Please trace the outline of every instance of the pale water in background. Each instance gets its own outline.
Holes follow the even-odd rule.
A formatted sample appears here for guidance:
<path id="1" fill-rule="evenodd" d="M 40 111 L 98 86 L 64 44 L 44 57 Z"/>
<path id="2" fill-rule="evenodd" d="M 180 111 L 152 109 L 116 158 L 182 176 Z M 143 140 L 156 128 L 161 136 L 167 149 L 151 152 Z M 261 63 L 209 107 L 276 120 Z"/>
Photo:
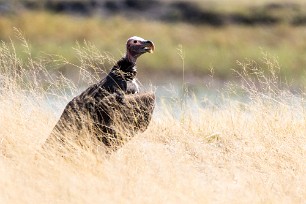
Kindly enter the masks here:
<path id="1" fill-rule="evenodd" d="M 185 84 L 184 86 L 178 83 L 174 83 L 166 85 L 158 85 L 149 87 L 144 87 L 141 92 L 145 92 L 147 90 L 153 90 L 156 95 L 156 105 L 154 111 L 153 117 L 159 118 L 165 109 L 176 118 L 179 118 L 181 114 L 185 111 L 197 113 L 200 108 L 206 108 L 217 107 L 221 108 L 224 104 L 227 98 L 235 99 L 243 101 L 247 101 L 247 98 L 243 96 L 228 96 L 226 88 L 218 87 L 208 87 L 200 85 L 195 85 Z M 56 116 L 59 118 L 66 105 L 72 98 L 79 94 L 87 88 L 83 87 L 78 94 L 74 95 L 66 96 L 67 99 L 61 98 L 63 99 L 56 98 L 51 96 L 46 99 L 48 108 L 51 108 Z"/>

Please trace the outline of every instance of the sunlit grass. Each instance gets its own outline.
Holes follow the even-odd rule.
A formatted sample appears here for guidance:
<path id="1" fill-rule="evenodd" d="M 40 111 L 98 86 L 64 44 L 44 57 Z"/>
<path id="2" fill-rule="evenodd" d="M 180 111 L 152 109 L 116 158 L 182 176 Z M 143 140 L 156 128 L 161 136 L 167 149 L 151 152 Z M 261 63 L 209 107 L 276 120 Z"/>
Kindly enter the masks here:
<path id="1" fill-rule="evenodd" d="M 202 100 L 181 106 L 182 111 L 177 117 L 167 105 L 158 107 L 159 114 L 154 118 L 145 132 L 137 135 L 120 149 L 108 155 L 94 143 L 89 143 L 86 147 L 75 144 L 72 152 L 67 148 L 64 158 L 51 150 L 41 150 L 41 146 L 50 133 L 58 118 L 56 111 L 60 112 L 71 97 L 77 94 L 79 87 L 62 76 L 50 74 L 46 68 L 49 63 L 55 63 L 33 58 L 30 50 L 22 39 L 28 58 L 20 59 L 14 52 L 15 45 L 3 43 L 0 47 L 0 166 L 0 203 L 7 203 L 188 203 L 224 202 L 229 203 L 301 203 L 305 200 L 306 190 L 305 164 L 306 142 L 306 128 L 305 93 L 293 94 L 288 87 L 281 85 L 278 74 L 279 65 L 276 59 L 265 56 L 260 59 L 262 65 L 249 61 L 241 62 L 235 74 L 241 82 L 231 86 L 222 94 L 223 104 L 218 106 L 212 101 L 206 101 L 210 106 L 201 107 Z M 79 70 L 83 70 L 92 63 L 87 48 L 78 48 L 84 61 Z M 88 72 L 84 72 L 84 82 L 91 83 L 98 79 Z M 243 93 L 247 100 L 237 100 L 227 95 L 234 95 L 237 90 Z M 91 53 L 99 60 L 102 56 L 92 48 Z M 46 157 L 43 151 L 50 152 Z"/>

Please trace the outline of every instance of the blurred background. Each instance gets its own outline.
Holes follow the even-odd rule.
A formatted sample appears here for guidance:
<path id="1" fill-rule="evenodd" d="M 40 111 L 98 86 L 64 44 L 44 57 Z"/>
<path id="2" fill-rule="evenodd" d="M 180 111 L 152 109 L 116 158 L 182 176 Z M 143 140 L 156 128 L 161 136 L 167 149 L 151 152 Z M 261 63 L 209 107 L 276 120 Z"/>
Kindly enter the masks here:
<path id="1" fill-rule="evenodd" d="M 74 49 L 78 43 L 82 46 L 85 41 L 91 43 L 102 53 L 109 55 L 116 60 L 120 58 L 125 51 L 125 42 L 130 37 L 136 35 L 153 41 L 156 46 L 156 51 L 153 55 L 146 54 L 138 60 L 139 78 L 144 84 L 148 81 L 154 84 L 185 83 L 191 86 L 203 86 L 213 80 L 216 85 L 236 80 L 235 73 L 231 70 L 239 68 L 239 61 L 249 60 L 260 65 L 266 53 L 278 59 L 280 69 L 280 75 L 283 80 L 296 87 L 305 86 L 306 79 L 306 2 L 302 0 L 219 0 L 187 0 L 183 1 L 177 0 L 0 0 L 0 40 L 4 42 L 13 42 L 18 55 L 25 58 L 24 48 L 14 32 L 14 28 L 19 29 L 27 40 L 31 48 L 32 56 L 37 57 L 53 55 L 60 55 L 67 59 L 70 63 L 59 64 L 54 68 L 69 78 L 76 79 L 78 70 L 72 64 L 81 64 Z M 107 62 L 103 66 L 107 71 L 112 66 L 111 62 Z"/>

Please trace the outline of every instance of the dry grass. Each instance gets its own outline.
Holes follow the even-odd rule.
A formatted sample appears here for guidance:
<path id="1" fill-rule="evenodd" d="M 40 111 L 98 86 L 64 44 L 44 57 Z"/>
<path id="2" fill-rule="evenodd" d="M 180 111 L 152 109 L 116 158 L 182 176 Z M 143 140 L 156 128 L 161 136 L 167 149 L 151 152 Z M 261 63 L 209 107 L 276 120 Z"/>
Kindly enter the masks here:
<path id="1" fill-rule="evenodd" d="M 205 108 L 197 107 L 195 113 L 187 106 L 183 106 L 183 114 L 178 118 L 173 117 L 168 108 L 160 108 L 158 117 L 154 117 L 147 131 L 136 136 L 119 150 L 109 155 L 93 143 L 85 148 L 76 145 L 73 153 L 67 150 L 65 158 L 52 153 L 47 156 L 38 151 L 41 145 L 48 136 L 57 120 L 53 109 L 49 108 L 52 103 L 45 98 L 55 93 L 62 101 L 68 101 L 66 92 L 61 93 L 62 87 L 74 89 L 70 82 L 61 77 L 55 78 L 46 72 L 42 63 L 29 57 L 27 61 L 22 62 L 16 57 L 12 48 L 2 43 L 0 50 L 0 71 L 1 75 L 0 104 L 0 203 L 204 203 L 208 202 L 229 203 L 303 203 L 306 197 L 306 165 L 305 161 L 306 147 L 306 119 L 304 94 L 298 96 L 286 91 L 279 89 L 277 76 L 274 71 L 277 64 L 270 60 L 264 61 L 270 72 L 264 73 L 254 64 L 242 64 L 242 70 L 250 69 L 254 76 L 249 75 L 250 71 L 238 73 L 243 81 L 240 86 L 249 98 L 249 102 L 240 102 L 225 96 L 223 106 L 212 105 Z M 42 86 L 42 77 L 49 86 Z M 193 108 L 199 104 L 195 103 Z"/>

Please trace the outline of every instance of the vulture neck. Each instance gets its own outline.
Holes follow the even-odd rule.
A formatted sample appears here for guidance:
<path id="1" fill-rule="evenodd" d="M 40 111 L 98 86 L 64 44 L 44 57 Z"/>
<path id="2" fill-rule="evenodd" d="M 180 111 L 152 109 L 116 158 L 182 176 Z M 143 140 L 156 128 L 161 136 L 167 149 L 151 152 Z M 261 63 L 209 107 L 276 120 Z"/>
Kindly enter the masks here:
<path id="1" fill-rule="evenodd" d="M 117 65 L 121 71 L 122 70 L 124 72 L 131 72 L 135 73 L 137 72 L 136 67 L 136 61 L 131 61 L 126 57 L 124 57 L 118 61 L 117 64 Z"/>
<path id="2" fill-rule="evenodd" d="M 124 58 L 125 58 L 130 62 L 136 64 L 136 61 L 139 56 L 140 55 L 135 55 L 131 54 L 128 50 L 127 52 Z"/>

